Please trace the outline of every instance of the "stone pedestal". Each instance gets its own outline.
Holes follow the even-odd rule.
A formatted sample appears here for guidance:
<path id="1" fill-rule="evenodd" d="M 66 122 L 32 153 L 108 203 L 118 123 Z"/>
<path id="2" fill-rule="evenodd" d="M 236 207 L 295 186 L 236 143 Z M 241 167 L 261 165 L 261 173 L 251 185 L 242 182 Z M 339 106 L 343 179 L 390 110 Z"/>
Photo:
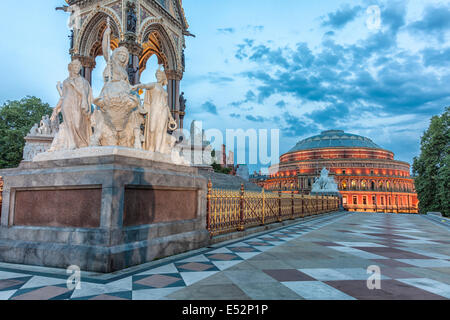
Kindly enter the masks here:
<path id="1" fill-rule="evenodd" d="M 160 258 L 207 246 L 209 242 L 209 235 L 206 229 L 206 206 L 207 182 L 195 168 L 122 155 L 103 152 L 94 157 L 86 157 L 73 159 L 47 160 L 43 156 L 39 162 L 23 162 L 19 168 L 0 171 L 4 181 L 4 186 L 0 233 L 0 261 L 4 262 L 64 268 L 73 265 L 79 266 L 82 270 L 107 273 L 148 262 Z"/>
<path id="2" fill-rule="evenodd" d="M 45 153 L 51 147 L 54 137 L 53 135 L 29 135 L 25 137 L 26 144 L 24 148 L 23 155 L 23 159 L 26 161 L 30 161 L 37 155 L 41 153 Z"/>

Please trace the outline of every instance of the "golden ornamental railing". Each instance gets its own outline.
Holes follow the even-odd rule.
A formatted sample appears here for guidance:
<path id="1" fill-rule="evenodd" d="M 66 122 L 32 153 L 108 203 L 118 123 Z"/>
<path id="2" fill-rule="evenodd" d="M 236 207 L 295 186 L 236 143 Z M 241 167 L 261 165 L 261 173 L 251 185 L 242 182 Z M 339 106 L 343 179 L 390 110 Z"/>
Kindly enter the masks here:
<path id="1" fill-rule="evenodd" d="M 386 213 L 403 213 L 418 214 L 419 210 L 417 207 L 405 205 L 369 205 L 359 204 L 355 205 L 349 204 L 344 204 L 343 206 L 345 210 L 352 212 L 363 212 Z"/>
<path id="2" fill-rule="evenodd" d="M 213 185 L 210 181 L 208 185 L 207 204 L 207 227 L 212 237 L 213 236 L 239 231 L 243 231 L 247 228 L 306 217 L 339 210 L 339 197 L 314 196 L 308 196 L 291 193 L 269 193 L 262 190 L 262 192 L 246 192 L 243 184 L 240 190 L 229 190 L 213 189 Z"/>

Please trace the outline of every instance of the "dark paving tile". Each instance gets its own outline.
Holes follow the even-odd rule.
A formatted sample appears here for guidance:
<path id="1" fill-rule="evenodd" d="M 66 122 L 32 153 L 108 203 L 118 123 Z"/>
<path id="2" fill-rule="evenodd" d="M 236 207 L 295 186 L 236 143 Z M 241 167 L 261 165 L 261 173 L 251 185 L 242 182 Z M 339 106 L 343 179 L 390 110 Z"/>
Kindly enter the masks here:
<path id="1" fill-rule="evenodd" d="M 263 273 L 264 272 L 276 280 L 280 282 L 295 281 L 315 281 L 317 280 L 313 278 L 306 274 L 295 269 L 278 269 L 274 270 L 263 270 Z"/>
<path id="2" fill-rule="evenodd" d="M 391 259 L 373 259 L 370 261 L 374 261 L 375 263 L 385 265 L 391 267 L 411 267 L 411 265 L 395 260 Z"/>
<path id="3" fill-rule="evenodd" d="M 390 258 L 391 259 L 431 259 L 431 257 L 429 257 L 411 252 L 402 250 L 396 248 L 374 247 L 356 247 L 356 249 L 362 250 L 371 253 Z"/>
<path id="4" fill-rule="evenodd" d="M 330 246 L 343 246 L 334 242 L 320 241 L 318 242 L 313 242 L 320 245 L 329 247 Z"/>
<path id="5" fill-rule="evenodd" d="M 450 241 L 444 240 L 433 240 L 431 241 L 436 242 L 442 244 L 450 244 Z"/>
<path id="6" fill-rule="evenodd" d="M 238 285 L 241 290 L 249 297 L 254 300 L 302 300 L 304 299 L 281 283 L 246 283 Z"/>
<path id="7" fill-rule="evenodd" d="M 117 301 L 124 300 L 128 300 L 130 299 L 126 299 L 121 297 L 105 294 L 104 294 L 88 299 L 91 300 L 101 300 L 108 301 L 119 300 Z"/>
<path id="8" fill-rule="evenodd" d="M 212 271 L 219 271 L 215 265 L 211 263 L 201 262 L 191 262 L 187 263 L 174 263 L 177 268 L 179 272 L 193 272 Z"/>
<path id="9" fill-rule="evenodd" d="M 224 284 L 220 285 L 220 291 L 216 285 L 200 285 L 196 284 L 176 292 L 167 296 L 167 298 L 171 299 L 184 300 L 251 300 L 251 298 L 242 291 L 237 285 L 233 284 Z"/>
<path id="10" fill-rule="evenodd" d="M 266 242 L 260 241 L 249 241 L 251 242 L 246 242 L 248 245 L 253 246 L 272 246 L 274 245 Z"/>
<path id="11" fill-rule="evenodd" d="M 0 291 L 16 290 L 21 288 L 27 281 L 31 279 L 31 277 L 22 277 L 18 278 L 1 280 L 0 281 Z"/>
<path id="12" fill-rule="evenodd" d="M 72 292 L 68 288 L 64 287 L 54 286 L 49 286 L 40 288 L 27 290 L 20 290 L 10 299 L 13 300 L 49 300 L 56 299 L 67 294 Z"/>
<path id="13" fill-rule="evenodd" d="M 354 233 L 352 231 L 346 230 L 336 230 L 337 232 L 344 233 Z"/>
<path id="14" fill-rule="evenodd" d="M 381 274 L 390 278 L 395 279 L 406 279 L 419 278 L 423 278 L 420 276 L 418 276 L 408 272 L 398 269 L 400 268 L 388 267 L 381 267 Z"/>
<path id="15" fill-rule="evenodd" d="M 374 236 L 384 238 L 402 240 L 416 240 L 416 239 L 400 235 L 391 233 L 364 233 L 371 236 Z"/>
<path id="16" fill-rule="evenodd" d="M 261 252 L 261 251 L 251 247 L 234 247 L 230 248 L 227 248 L 230 250 L 234 252 L 240 252 L 244 253 L 249 252 Z"/>
<path id="17" fill-rule="evenodd" d="M 367 281 L 362 281 L 357 280 L 353 281 L 330 281 L 324 282 L 327 284 L 359 300 L 447 300 L 443 297 L 403 283 L 395 280 L 381 280 L 381 290 L 369 290 L 367 287 Z"/>
<path id="18" fill-rule="evenodd" d="M 173 287 L 186 286 L 183 280 L 179 274 L 157 274 L 153 275 L 133 276 L 133 290 L 149 289 L 156 288 L 162 288 Z"/>
<path id="19" fill-rule="evenodd" d="M 280 241 L 284 242 L 286 240 L 280 240 L 279 238 L 271 237 L 263 237 L 259 239 L 261 239 L 261 240 L 273 242 L 274 241 Z"/>
<path id="20" fill-rule="evenodd" d="M 234 254 L 224 253 L 218 253 L 216 254 L 207 254 L 206 257 L 212 261 L 229 261 L 240 260 L 244 260 L 238 256 Z"/>

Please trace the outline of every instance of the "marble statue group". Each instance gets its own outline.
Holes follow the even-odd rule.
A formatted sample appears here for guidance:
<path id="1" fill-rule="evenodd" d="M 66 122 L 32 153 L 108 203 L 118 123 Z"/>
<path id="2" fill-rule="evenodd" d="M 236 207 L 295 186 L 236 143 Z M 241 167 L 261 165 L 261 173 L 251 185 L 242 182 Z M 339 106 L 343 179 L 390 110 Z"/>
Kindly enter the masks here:
<path id="1" fill-rule="evenodd" d="M 338 187 L 335 181 L 334 182 L 334 178 L 329 176 L 329 171 L 325 168 L 323 168 L 321 172 L 321 173 L 320 177 L 316 179 L 312 187 L 312 193 L 337 193 L 339 192 Z"/>
<path id="2" fill-rule="evenodd" d="M 119 47 L 110 54 L 109 37 L 111 33 L 109 26 L 104 35 L 103 53 L 107 64 L 104 74 L 104 85 L 99 97 L 94 99 L 90 83 L 79 74 L 82 67 L 80 61 L 74 60 L 68 65 L 69 76 L 62 84 L 58 83 L 57 88 L 60 95 L 60 99 L 49 122 L 58 121 L 60 112 L 63 119 L 49 152 L 66 151 L 89 147 L 117 146 L 167 154 L 171 155 L 177 140 L 169 133 L 177 129 L 177 122 L 173 119 L 168 102 L 168 94 L 165 88 L 168 82 L 164 71 L 159 68 L 156 74 L 157 82 L 149 84 L 139 84 L 135 86 L 130 85 L 127 69 L 129 61 L 129 53 L 127 47 Z M 145 96 L 142 103 L 138 93 L 140 89 L 145 90 Z"/>

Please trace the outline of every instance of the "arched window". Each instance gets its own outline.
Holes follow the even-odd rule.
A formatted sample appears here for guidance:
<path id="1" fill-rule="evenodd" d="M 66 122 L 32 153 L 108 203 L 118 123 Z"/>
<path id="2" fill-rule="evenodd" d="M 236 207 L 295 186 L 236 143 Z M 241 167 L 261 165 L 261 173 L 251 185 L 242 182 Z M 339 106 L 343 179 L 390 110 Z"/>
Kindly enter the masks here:
<path id="1" fill-rule="evenodd" d="M 351 185 L 353 190 L 356 189 L 357 185 L 357 184 L 356 180 L 352 180 Z"/>
<path id="2" fill-rule="evenodd" d="M 347 183 L 348 182 L 344 181 L 342 183 L 342 190 L 347 190 Z"/>
<path id="3" fill-rule="evenodd" d="M 379 183 L 379 189 L 382 190 L 383 188 L 383 183 L 381 180 Z"/>
<path id="4" fill-rule="evenodd" d="M 362 189 L 366 190 L 367 188 L 367 183 L 364 179 L 361 183 L 361 185 Z"/>
<path id="5" fill-rule="evenodd" d="M 375 181 L 372 181 L 371 184 L 371 190 L 375 190 Z"/>
<path id="6" fill-rule="evenodd" d="M 388 191 L 389 189 L 390 191 L 390 182 L 388 181 L 386 185 Z"/>

